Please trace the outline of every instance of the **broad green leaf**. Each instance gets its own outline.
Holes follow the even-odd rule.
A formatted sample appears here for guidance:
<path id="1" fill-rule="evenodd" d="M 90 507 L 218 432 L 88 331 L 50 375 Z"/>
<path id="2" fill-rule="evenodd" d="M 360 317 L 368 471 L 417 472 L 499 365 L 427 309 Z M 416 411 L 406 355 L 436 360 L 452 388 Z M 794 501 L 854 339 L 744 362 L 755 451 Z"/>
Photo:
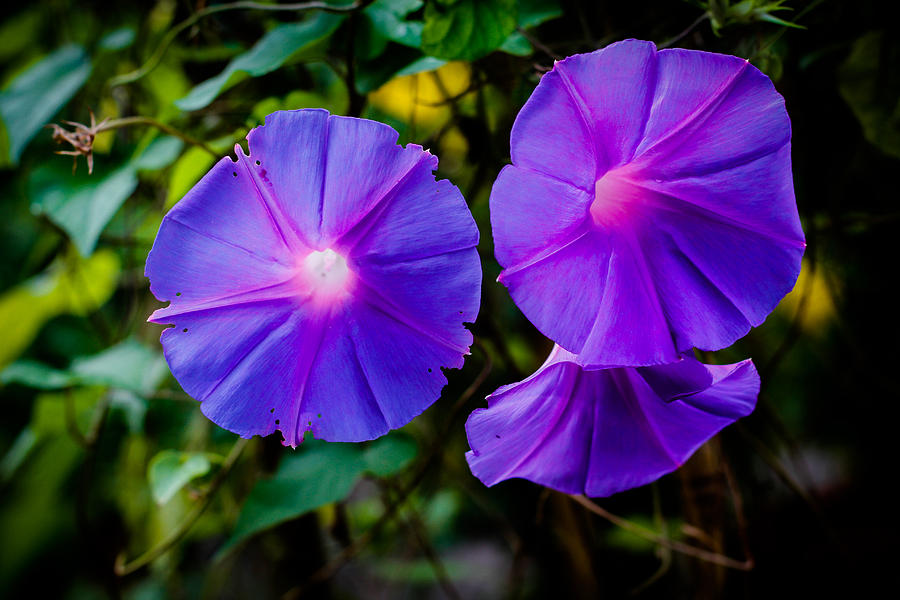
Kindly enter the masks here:
<path id="1" fill-rule="evenodd" d="M 315 16 L 302 22 L 279 25 L 267 33 L 248 51 L 234 58 L 220 74 L 194 87 L 188 95 L 175 101 L 177 107 L 186 111 L 198 110 L 207 106 L 220 94 L 246 76 L 257 77 L 277 69 L 295 55 L 333 33 L 343 20 L 343 16 L 325 13 L 320 13 Z"/>
<path id="2" fill-rule="evenodd" d="M 182 151 L 184 144 L 182 140 L 172 136 L 163 136 L 155 139 L 133 160 L 132 165 L 138 170 L 158 170 L 166 167 L 176 160 Z"/>
<path id="3" fill-rule="evenodd" d="M 838 70 L 838 80 L 840 93 L 861 125 L 866 140 L 888 155 L 900 158 L 900 46 L 894 38 L 881 32 L 870 32 L 858 39 L 853 45 L 852 52 Z"/>
<path id="4" fill-rule="evenodd" d="M 159 353 L 150 349 L 133 339 L 129 339 L 92 356 L 76 358 L 67 370 L 58 370 L 41 363 L 25 360 L 15 362 L 0 372 L 0 383 L 17 383 L 39 389 L 61 389 L 77 385 L 111 387 L 139 394 L 146 395 L 154 391 L 168 371 L 165 362 Z"/>
<path id="5" fill-rule="evenodd" d="M 274 477 L 257 483 L 246 500 L 230 538 L 218 555 L 222 556 L 244 540 L 261 531 L 320 507 L 343 499 L 349 494 L 358 478 L 367 468 L 366 462 L 357 446 L 350 444 L 307 441 L 301 449 L 285 457 Z"/>
<path id="6" fill-rule="evenodd" d="M 0 384 L 8 384 L 15 383 L 37 389 L 51 390 L 69 387 L 77 383 L 77 377 L 71 373 L 53 368 L 45 364 L 29 360 L 22 360 L 11 364 L 0 372 Z"/>
<path id="7" fill-rule="evenodd" d="M 421 45 L 423 23 L 419 21 L 406 21 L 407 15 L 421 8 L 423 4 L 422 0 L 376 0 L 362 12 L 370 22 L 375 33 L 387 40 L 418 49 Z"/>
<path id="8" fill-rule="evenodd" d="M 16 165 L 27 144 L 34 136 L 69 100 L 83 86 L 91 71 L 91 64 L 85 52 L 80 46 L 68 45 L 57 50 L 18 76 L 0 94 L 0 117 L 4 122 L 8 139 L 8 149 L 5 153 L 9 164 Z"/>
<path id="9" fill-rule="evenodd" d="M 176 493 L 191 481 L 210 473 L 211 464 L 206 454 L 195 452 L 181 452 L 173 450 L 164 450 L 155 455 L 149 464 L 147 476 L 153 498 L 160 505 L 167 503 Z"/>
<path id="10" fill-rule="evenodd" d="M 106 302 L 115 290 L 121 268 L 118 256 L 110 250 L 101 250 L 85 260 L 75 256 L 61 257 L 40 274 L 3 293 L 0 297 L 0 328 L 3 332 L 3 342 L 0 346 L 0 368 L 17 357 L 29 345 L 45 322 L 54 317 L 67 313 L 83 315 L 98 308 Z"/>
<path id="11" fill-rule="evenodd" d="M 129 27 L 122 27 L 107 34 L 100 40 L 99 47 L 104 50 L 121 50 L 130 46 L 133 42 L 135 38 L 135 32 L 133 28 Z"/>
<path id="12" fill-rule="evenodd" d="M 426 6 L 424 28 L 422 34 L 422 50 L 427 54 L 438 58 L 472 60 L 479 58 L 499 48 L 516 26 L 516 0 L 458 0 L 451 5 L 445 6 L 440 3 L 431 2 Z"/>
<path id="13" fill-rule="evenodd" d="M 150 349 L 132 338 L 107 349 L 100 353 L 90 357 L 74 359 L 69 371 L 78 378 L 79 383 L 86 385 L 99 385 L 118 388 L 145 395 L 153 392 L 167 373 L 167 365 L 159 352 Z"/>
<path id="14" fill-rule="evenodd" d="M 43 214 L 65 231 L 83 256 L 89 256 L 93 251 L 102 231 L 125 201 L 134 192 L 138 182 L 134 168 L 130 165 L 125 165 L 103 176 L 97 173 L 88 176 L 85 168 L 74 174 L 57 164 L 40 166 L 29 177 L 28 188 L 32 203 L 32 211 L 37 215 Z"/>
<path id="15" fill-rule="evenodd" d="M 373 442 L 363 453 L 363 458 L 368 472 L 380 477 L 385 477 L 398 472 L 408 466 L 416 456 L 417 446 L 414 440 L 402 434 L 395 433 L 383 437 Z"/>
<path id="16" fill-rule="evenodd" d="M 517 24 L 520 28 L 529 28 L 538 26 L 542 23 L 562 16 L 562 10 L 558 3 L 552 0 L 519 0 Z M 530 42 L 520 33 L 515 31 L 506 38 L 500 48 L 503 52 L 519 56 L 529 56 L 534 50 Z"/>

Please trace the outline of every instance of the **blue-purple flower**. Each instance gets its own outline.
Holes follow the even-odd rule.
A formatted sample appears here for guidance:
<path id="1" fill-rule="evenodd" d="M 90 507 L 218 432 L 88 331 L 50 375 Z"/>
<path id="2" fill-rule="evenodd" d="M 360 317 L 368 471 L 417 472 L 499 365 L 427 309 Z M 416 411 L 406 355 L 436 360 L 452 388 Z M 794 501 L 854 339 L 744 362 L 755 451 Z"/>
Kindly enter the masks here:
<path id="1" fill-rule="evenodd" d="M 723 349 L 761 323 L 796 282 L 805 245 L 793 192 L 790 151 L 791 126 L 783 101 L 768 78 L 745 60 L 731 56 L 679 49 L 657 51 L 652 43 L 629 39 L 590 54 L 576 55 L 559 62 L 542 79 L 516 119 L 511 136 L 511 164 L 500 173 L 491 193 L 491 216 L 497 261 L 505 268 L 499 277 L 518 306 L 540 331 L 579 357 L 580 364 L 598 367 L 648 365 L 677 361 L 682 353 L 696 347 L 707 350 Z"/>
<path id="2" fill-rule="evenodd" d="M 731 365 L 705 365 L 688 356 L 670 364 L 633 368 L 629 367 L 587 370 L 578 364 L 578 358 L 557 345 L 541 368 L 524 381 L 502 387 L 488 397 L 488 408 L 475 410 L 465 424 L 470 447 L 467 457 L 472 472 L 488 486 L 510 478 L 523 478 L 567 493 L 606 496 L 653 481 L 680 466 L 694 451 L 724 427 L 753 411 L 761 383 L 751 360 Z"/>
<path id="3" fill-rule="evenodd" d="M 212 421 L 245 437 L 281 431 L 288 446 L 301 442 L 305 431 L 330 441 L 370 440 L 407 423 L 437 399 L 446 379 L 440 368 L 460 368 L 473 338 L 462 323 L 475 321 L 480 303 L 481 268 L 477 253 L 478 231 L 461 193 L 447 181 L 434 181 L 437 159 L 418 145 L 397 146 L 397 133 L 386 125 L 366 120 L 332 116 L 322 109 L 274 113 L 248 135 L 250 155 L 236 145 L 237 160 L 223 159 L 166 215 L 145 266 L 154 296 L 171 304 L 153 313 L 150 321 L 175 325 L 161 334 L 165 356 L 176 379 Z"/>

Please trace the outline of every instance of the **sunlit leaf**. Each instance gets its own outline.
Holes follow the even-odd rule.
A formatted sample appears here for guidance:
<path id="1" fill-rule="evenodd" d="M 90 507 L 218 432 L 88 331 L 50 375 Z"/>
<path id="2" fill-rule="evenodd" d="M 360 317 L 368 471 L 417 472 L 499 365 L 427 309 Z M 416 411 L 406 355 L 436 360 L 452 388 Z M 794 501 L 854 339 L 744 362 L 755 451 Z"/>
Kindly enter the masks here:
<path id="1" fill-rule="evenodd" d="M 69 100 L 83 86 L 91 71 L 91 64 L 85 52 L 80 46 L 68 45 L 57 50 L 21 74 L 0 93 L 0 117 L 4 122 L 8 139 L 8 150 L 0 155 L 6 155 L 9 164 L 16 165 L 25 147 L 34 136 Z"/>
<path id="2" fill-rule="evenodd" d="M 164 450 L 155 455 L 148 466 L 147 476 L 153 498 L 159 504 L 165 504 L 181 489 L 191 481 L 205 475 L 210 471 L 211 464 L 206 454 L 195 452 L 181 452 L 173 450 Z"/>
<path id="3" fill-rule="evenodd" d="M 187 193 L 214 164 L 216 159 L 199 147 L 191 147 L 176 161 L 171 171 L 165 205 L 166 209 L 170 208 Z"/>
<path id="4" fill-rule="evenodd" d="M 443 3 L 431 2 L 426 6 L 424 28 L 422 34 L 422 49 L 427 54 L 438 58 L 472 60 L 479 58 L 499 48 L 516 26 L 516 0 L 459 0 L 449 5 Z"/>
<path id="5" fill-rule="evenodd" d="M 213 101 L 217 96 L 246 76 L 257 77 L 273 71 L 281 66 L 293 56 L 333 33 L 343 20 L 343 16 L 319 12 L 316 16 L 299 23 L 282 24 L 268 32 L 248 51 L 234 58 L 220 74 L 194 87 L 188 95 L 176 101 L 176 106 L 185 111 L 191 111 L 203 108 Z"/>
<path id="6" fill-rule="evenodd" d="M 50 265 L 47 270 L 0 295 L 0 328 L 5 336 L 0 347 L 0 367 L 14 359 L 29 345 L 45 322 L 58 315 L 68 313 L 83 315 L 103 305 L 112 294 L 116 286 L 121 270 L 120 262 L 115 253 L 102 249 L 87 259 L 76 257 L 62 257 Z"/>

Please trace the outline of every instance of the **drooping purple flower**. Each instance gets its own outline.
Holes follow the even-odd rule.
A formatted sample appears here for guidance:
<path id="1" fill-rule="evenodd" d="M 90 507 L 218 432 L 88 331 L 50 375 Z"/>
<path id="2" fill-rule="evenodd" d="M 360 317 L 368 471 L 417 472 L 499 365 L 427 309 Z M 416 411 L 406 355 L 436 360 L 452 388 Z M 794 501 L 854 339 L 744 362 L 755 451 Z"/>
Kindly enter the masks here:
<path id="1" fill-rule="evenodd" d="M 481 265 L 477 254 L 478 230 L 459 190 L 446 180 L 434 181 L 437 158 L 415 145 L 397 146 L 398 133 L 382 123 L 330 115 L 322 109 L 274 113 L 248 135 L 250 155 L 236 145 L 237 162 L 224 157 L 165 217 L 145 267 L 155 297 L 172 304 L 153 313 L 150 321 L 175 325 L 160 336 L 171 371 L 188 394 L 202 402 L 201 411 L 215 423 L 245 437 L 282 431 L 286 445 L 297 445 L 306 431 L 332 442 L 369 440 L 407 423 L 437 399 L 446 379 L 440 367 L 460 368 L 473 338 L 462 323 L 475 321 L 480 303 Z"/>
<path id="2" fill-rule="evenodd" d="M 491 217 L 497 261 L 505 268 L 498 279 L 507 286 L 515 302 L 538 329 L 591 366 L 651 365 L 674 361 L 693 346 L 708 350 L 724 348 L 762 322 L 795 283 L 805 245 L 793 193 L 790 152 L 791 125 L 782 100 L 769 79 L 745 60 L 730 56 L 678 49 L 657 51 L 651 42 L 628 40 L 595 52 L 566 58 L 545 74 L 516 119 L 511 136 L 512 163 L 500 173 L 491 193 Z"/>
<path id="3" fill-rule="evenodd" d="M 679 467 L 704 443 L 723 428 L 753 411 L 761 383 L 751 360 L 730 365 L 705 365 L 686 355 L 673 364 L 586 370 L 577 363 L 578 358 L 557 345 L 541 368 L 522 382 L 504 386 L 488 397 L 488 408 L 474 410 L 465 425 L 471 450 L 466 454 L 472 473 L 488 486 L 510 478 L 523 478 L 566 493 L 606 496 L 653 481 Z"/>

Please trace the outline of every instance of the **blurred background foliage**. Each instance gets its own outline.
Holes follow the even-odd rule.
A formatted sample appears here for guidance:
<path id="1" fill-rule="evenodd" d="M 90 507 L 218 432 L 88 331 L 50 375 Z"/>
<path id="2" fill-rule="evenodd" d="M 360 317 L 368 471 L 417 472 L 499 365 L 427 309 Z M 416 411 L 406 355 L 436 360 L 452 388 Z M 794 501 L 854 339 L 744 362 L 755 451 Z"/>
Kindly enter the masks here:
<path id="1" fill-rule="evenodd" d="M 900 157 L 900 40 L 889 2 L 825 0 L 763 1 L 390 0 L 313 2 L 289 7 L 268 3 L 179 0 L 120 2 L 38 0 L 6 9 L 0 28 L 0 354 L 0 595 L 65 598 L 503 598 L 637 596 L 660 598 L 866 595 L 894 566 L 896 527 L 889 483 L 895 458 L 896 287 L 897 173 Z M 757 412 L 710 442 L 682 469 L 656 483 L 597 503 L 627 522 L 591 513 L 568 497 L 519 480 L 484 489 L 465 465 L 464 417 L 499 385 L 522 379 L 542 362 L 551 346 L 520 314 L 496 279 L 487 207 L 492 180 L 509 158 L 509 132 L 516 113 L 553 60 L 629 37 L 747 57 L 774 80 L 792 116 L 796 195 L 809 244 L 800 281 L 767 322 L 737 345 L 705 358 L 719 363 L 754 357 L 764 381 Z M 245 442 L 209 423 L 169 374 L 157 342 L 161 328 L 144 322 L 155 306 L 142 266 L 163 215 L 213 164 L 274 110 L 306 107 L 381 120 L 440 156 L 440 174 L 461 188 L 481 229 L 485 287 L 473 354 L 461 371 L 451 371 L 442 399 L 404 429 L 368 444 L 328 444 L 308 439 L 296 452 L 282 447 L 277 436 Z M 733 558 L 739 568 L 727 568 L 672 549 L 673 541 Z M 55 150 L 74 151 L 77 169 Z"/>

